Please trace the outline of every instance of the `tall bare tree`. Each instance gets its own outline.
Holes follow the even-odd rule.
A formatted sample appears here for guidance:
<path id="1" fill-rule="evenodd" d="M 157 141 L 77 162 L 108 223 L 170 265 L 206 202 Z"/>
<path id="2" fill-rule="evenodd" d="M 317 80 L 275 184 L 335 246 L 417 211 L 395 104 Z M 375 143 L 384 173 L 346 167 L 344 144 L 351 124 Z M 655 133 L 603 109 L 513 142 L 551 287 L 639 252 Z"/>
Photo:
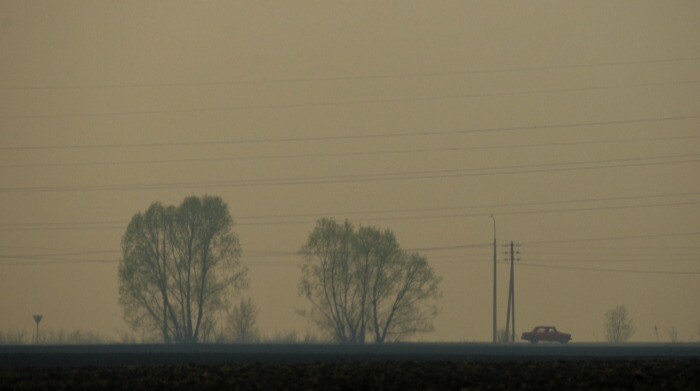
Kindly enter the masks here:
<path id="1" fill-rule="evenodd" d="M 673 326 L 667 330 L 667 332 L 670 342 L 675 343 L 679 342 L 679 333 L 676 327 L 674 326 Z"/>
<path id="2" fill-rule="evenodd" d="M 241 298 L 239 302 L 229 313 L 227 317 L 226 332 L 228 339 L 237 342 L 256 342 L 261 337 L 256 325 L 257 321 L 258 309 L 250 298 L 245 299 Z"/>
<path id="3" fill-rule="evenodd" d="M 626 307 L 623 304 L 618 306 L 605 312 L 605 328 L 606 340 L 609 342 L 616 343 L 628 341 L 635 332 L 635 328 L 632 321 L 629 317 Z"/>
<path id="4" fill-rule="evenodd" d="M 418 333 L 433 331 L 432 321 L 437 313 L 436 301 L 440 295 L 439 288 L 440 279 L 429 265 L 425 257 L 415 253 L 408 253 L 401 249 L 393 233 L 389 230 L 381 231 L 373 227 L 360 227 L 357 231 L 349 221 L 339 224 L 332 219 L 320 219 L 299 252 L 305 259 L 299 286 L 300 294 L 308 299 L 312 307 L 299 313 L 311 320 L 334 340 L 341 343 L 364 343 L 370 341 L 378 343 L 403 340 Z"/>
<path id="5" fill-rule="evenodd" d="M 210 333 L 228 305 L 227 299 L 247 286 L 247 270 L 240 261 L 240 245 L 237 237 L 232 231 L 233 222 L 226 205 L 219 196 L 187 197 L 179 207 L 170 206 L 166 207 L 155 201 L 146 212 L 134 214 L 122 239 L 122 258 L 119 265 L 119 284 L 120 302 L 123 306 L 125 318 L 134 328 L 140 328 L 160 334 L 165 342 L 199 342 Z"/>

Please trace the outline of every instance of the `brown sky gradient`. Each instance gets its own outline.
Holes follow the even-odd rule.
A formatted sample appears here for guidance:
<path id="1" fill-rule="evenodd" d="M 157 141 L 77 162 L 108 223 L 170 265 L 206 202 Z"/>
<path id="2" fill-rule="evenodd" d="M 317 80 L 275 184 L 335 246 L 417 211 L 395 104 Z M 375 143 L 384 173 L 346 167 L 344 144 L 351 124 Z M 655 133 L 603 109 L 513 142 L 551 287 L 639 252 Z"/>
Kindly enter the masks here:
<path id="1" fill-rule="evenodd" d="M 312 327 L 294 313 L 306 304 L 296 297 L 300 260 L 295 254 L 319 217 L 328 216 L 393 230 L 404 248 L 420 248 L 443 279 L 443 296 L 434 332 L 422 340 L 483 341 L 491 340 L 491 212 L 496 216 L 499 243 L 521 242 L 521 260 L 516 269 L 516 317 L 518 333 L 537 324 L 554 324 L 580 341 L 603 340 L 603 313 L 617 304 L 626 304 L 638 329 L 634 340 L 653 341 L 655 324 L 662 340 L 673 325 L 683 339 L 698 338 L 700 285 L 700 187 L 698 177 L 700 151 L 700 2 L 606 1 L 563 2 L 419 1 L 386 2 L 256 1 L 184 2 L 2 1 L 0 9 L 0 330 L 32 330 L 32 314 L 43 313 L 45 329 L 92 330 L 113 338 L 126 329 L 117 300 L 117 264 L 120 240 L 129 218 L 155 200 L 177 205 L 186 195 L 218 194 L 230 205 L 252 282 L 246 293 L 260 307 L 260 325 L 266 336 Z M 505 321 L 508 266 L 499 265 L 499 324 Z"/>

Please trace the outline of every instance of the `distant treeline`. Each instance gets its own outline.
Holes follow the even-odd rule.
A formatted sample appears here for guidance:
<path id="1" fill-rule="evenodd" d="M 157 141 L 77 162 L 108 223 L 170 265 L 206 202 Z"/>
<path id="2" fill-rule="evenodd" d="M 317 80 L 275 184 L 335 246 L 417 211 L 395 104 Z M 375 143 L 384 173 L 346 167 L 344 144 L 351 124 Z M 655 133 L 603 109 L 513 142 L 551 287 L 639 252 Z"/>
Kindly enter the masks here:
<path id="1" fill-rule="evenodd" d="M 92 331 L 76 330 L 72 331 L 56 330 L 40 331 L 38 344 L 45 345 L 77 345 L 100 344 L 136 344 L 161 343 L 162 341 L 152 336 L 142 335 L 138 336 L 132 333 L 122 333 L 118 338 L 108 338 Z M 284 343 L 301 344 L 324 343 L 328 342 L 313 334 L 308 333 L 301 333 L 294 331 L 282 332 L 269 336 L 260 335 L 248 340 L 244 343 Z M 37 344 L 36 334 L 13 330 L 0 331 L 0 345 L 20 345 Z M 203 343 L 239 343 L 243 342 L 229 336 L 219 335 Z"/>

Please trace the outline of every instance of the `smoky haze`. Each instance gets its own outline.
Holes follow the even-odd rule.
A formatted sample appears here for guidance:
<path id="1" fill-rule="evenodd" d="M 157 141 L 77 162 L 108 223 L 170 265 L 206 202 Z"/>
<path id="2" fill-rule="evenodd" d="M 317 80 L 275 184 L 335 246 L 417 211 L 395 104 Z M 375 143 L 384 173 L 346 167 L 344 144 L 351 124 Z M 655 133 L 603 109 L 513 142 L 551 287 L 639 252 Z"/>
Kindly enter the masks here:
<path id="1" fill-rule="evenodd" d="M 177 2 L 3 1 L 0 12 L 0 330 L 34 331 L 33 314 L 43 314 L 41 327 L 50 330 L 87 330 L 115 340 L 128 331 L 118 299 L 119 245 L 130 218 L 156 201 L 175 206 L 188 196 L 217 195 L 229 206 L 251 285 L 231 302 L 249 297 L 259 310 L 257 323 L 263 336 L 316 331 L 295 311 L 309 306 L 297 293 L 302 259 L 297 253 L 320 217 L 393 231 L 402 248 L 420 251 L 443 280 L 433 332 L 416 337 L 428 341 L 492 341 L 493 213 L 498 241 L 498 328 L 505 327 L 509 269 L 503 244 L 520 243 L 515 273 L 516 333 L 547 323 L 573 335 L 573 341 L 603 341 L 605 311 L 624 304 L 637 329 L 632 341 L 667 340 L 666 331 L 674 328 L 682 340 L 699 339 L 700 245 L 698 164 L 700 160 L 700 3 L 694 1 L 572 2 L 409 1 L 372 3 L 295 1 Z"/>

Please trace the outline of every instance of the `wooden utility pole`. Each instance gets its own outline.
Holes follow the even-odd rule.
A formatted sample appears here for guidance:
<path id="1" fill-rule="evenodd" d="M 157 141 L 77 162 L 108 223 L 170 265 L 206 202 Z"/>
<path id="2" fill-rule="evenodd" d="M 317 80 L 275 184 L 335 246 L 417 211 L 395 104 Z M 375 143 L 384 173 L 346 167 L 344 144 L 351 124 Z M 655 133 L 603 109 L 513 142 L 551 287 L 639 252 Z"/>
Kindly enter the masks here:
<path id="1" fill-rule="evenodd" d="M 510 285 L 511 297 L 512 309 L 511 320 L 512 322 L 511 327 L 511 331 L 512 335 L 511 338 L 511 342 L 515 342 L 515 293 L 514 280 L 515 282 L 514 275 L 514 245 L 512 241 L 510 243 L 510 261 L 511 265 L 510 270 Z"/>
<path id="2" fill-rule="evenodd" d="M 515 246 L 511 240 L 510 245 L 510 275 L 509 288 L 507 310 L 506 331 L 506 335 L 510 342 L 515 342 L 515 310 L 514 287 L 514 274 Z"/>
<path id="3" fill-rule="evenodd" d="M 494 235 L 493 242 L 493 343 L 497 343 L 497 267 L 496 269 L 497 261 L 497 253 L 496 230 L 496 224 L 495 219 L 493 215 L 490 216 L 493 220 L 493 231 Z"/>

